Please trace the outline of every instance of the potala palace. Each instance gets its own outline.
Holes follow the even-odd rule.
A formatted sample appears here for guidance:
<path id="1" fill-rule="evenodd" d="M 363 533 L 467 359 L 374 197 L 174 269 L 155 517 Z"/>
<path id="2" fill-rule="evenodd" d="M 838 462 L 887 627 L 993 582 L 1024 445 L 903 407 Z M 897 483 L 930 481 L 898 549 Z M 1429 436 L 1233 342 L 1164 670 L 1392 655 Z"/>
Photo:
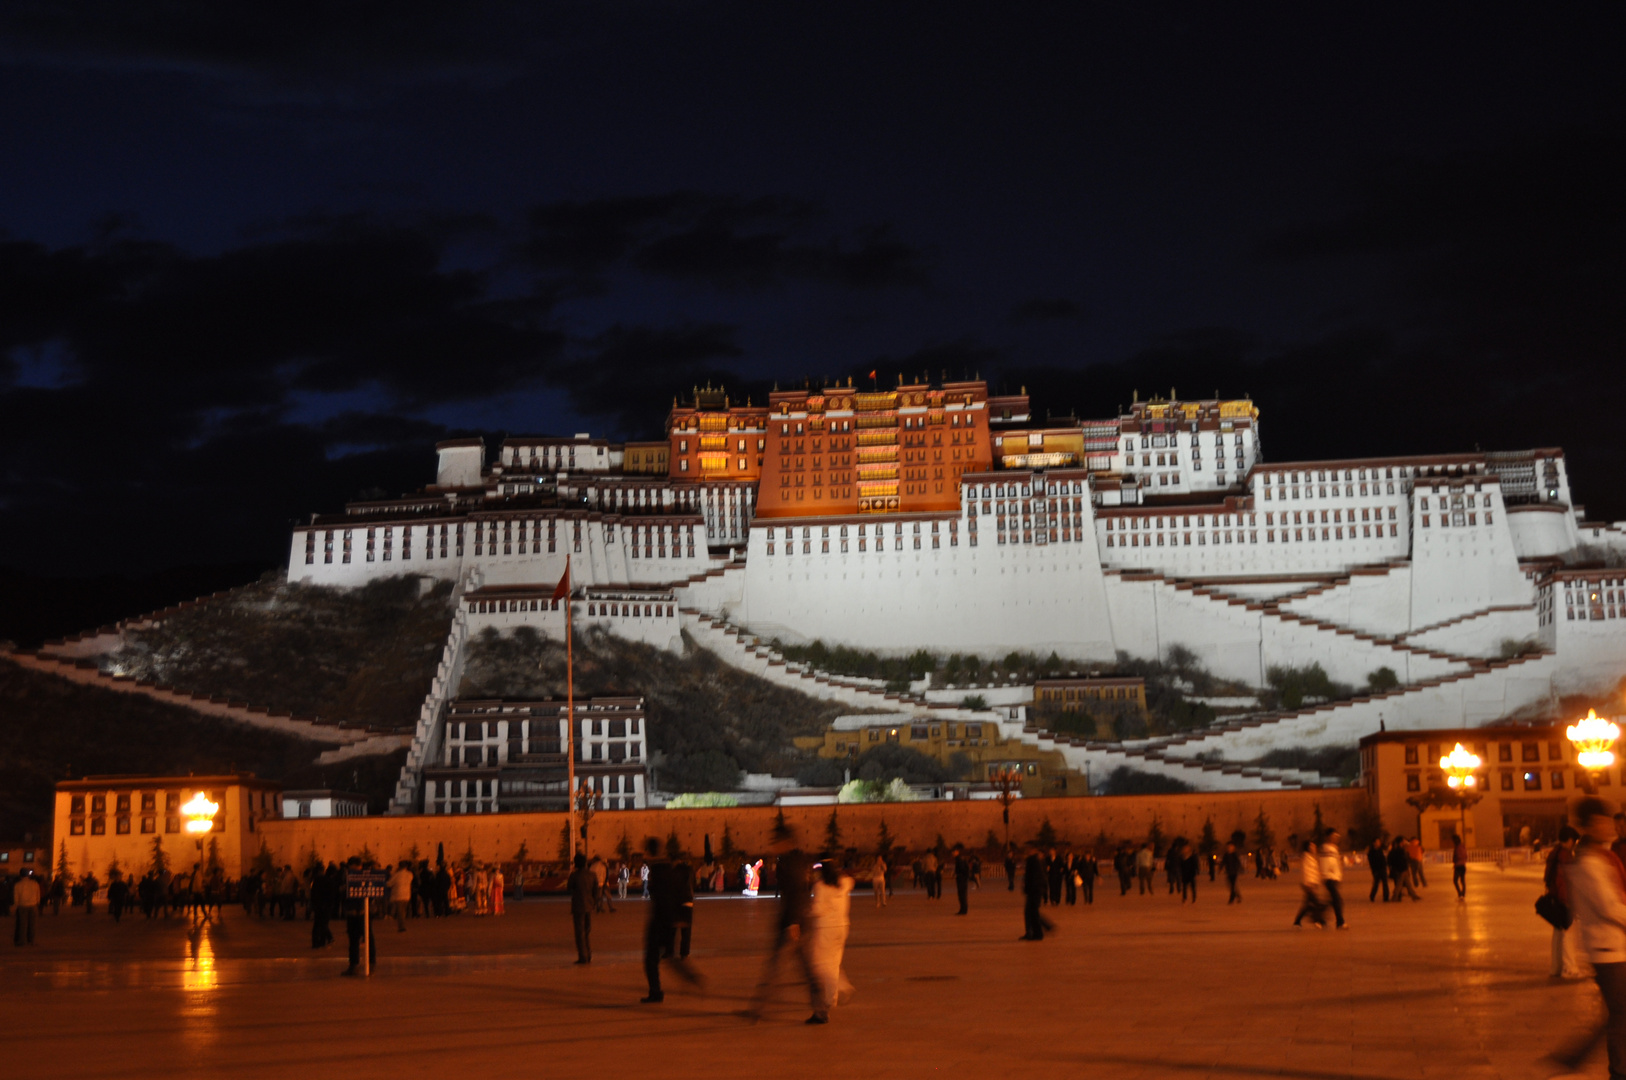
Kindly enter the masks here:
<path id="1" fill-rule="evenodd" d="M 435 482 L 404 498 L 353 504 L 293 530 L 289 579 L 341 587 L 408 572 L 453 580 L 459 608 L 397 792 L 397 810 L 496 810 L 497 787 L 434 779 L 455 746 L 446 730 L 467 640 L 483 628 L 529 625 L 558 638 L 565 614 L 550 595 L 571 557 L 576 621 L 664 647 L 680 648 L 682 632 L 743 668 L 863 708 L 994 723 L 1098 775 L 1124 764 L 1210 788 L 1294 786 L 1293 771 L 1239 767 L 1274 748 L 1349 745 L 1375 730 L 1477 725 L 1542 708 L 1564 692 L 1613 688 L 1626 658 L 1626 530 L 1588 521 L 1573 500 L 1561 449 L 1276 463 L 1263 456 L 1259 412 L 1250 400 L 1140 400 L 1116 419 L 1034 422 L 1026 395 L 993 396 L 982 381 L 914 382 L 883 390 L 838 385 L 773 392 L 765 404 L 739 404 L 710 388 L 672 406 L 665 441 L 617 444 L 587 436 L 506 438 L 492 455 L 478 438 L 439 443 Z M 996 656 L 1018 649 L 1109 665 L 1120 652 L 1151 659 L 1183 645 L 1217 676 L 1258 687 L 1270 666 L 1320 664 L 1333 679 L 1358 685 L 1379 666 L 1394 670 L 1402 685 L 1386 693 L 1239 720 L 1174 737 L 1120 743 L 1073 741 L 1025 731 L 1019 708 L 974 712 L 788 666 L 761 641 L 840 643 L 889 653 L 926 649 Z"/>

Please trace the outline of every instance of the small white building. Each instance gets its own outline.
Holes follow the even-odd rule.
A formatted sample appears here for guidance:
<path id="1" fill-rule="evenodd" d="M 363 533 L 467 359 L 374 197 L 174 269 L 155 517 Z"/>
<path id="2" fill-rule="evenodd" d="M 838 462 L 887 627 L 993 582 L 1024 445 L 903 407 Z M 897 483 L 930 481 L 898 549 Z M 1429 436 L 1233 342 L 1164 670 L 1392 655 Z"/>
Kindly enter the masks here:
<path id="1" fill-rule="evenodd" d="M 367 803 L 365 795 L 327 789 L 286 791 L 282 793 L 282 817 L 289 818 L 361 817 L 367 815 Z"/>

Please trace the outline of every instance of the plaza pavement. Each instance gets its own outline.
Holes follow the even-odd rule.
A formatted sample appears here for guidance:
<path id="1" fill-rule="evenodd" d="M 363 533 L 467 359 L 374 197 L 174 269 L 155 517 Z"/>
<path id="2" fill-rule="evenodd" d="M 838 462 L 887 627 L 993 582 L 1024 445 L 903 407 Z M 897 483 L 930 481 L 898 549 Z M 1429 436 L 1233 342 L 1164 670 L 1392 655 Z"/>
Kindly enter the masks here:
<path id="1" fill-rule="evenodd" d="M 1549 1074 L 1537 1061 L 1562 1035 L 1601 1011 L 1591 982 L 1556 984 L 1545 976 L 1549 934 L 1530 907 L 1539 889 L 1539 868 L 1473 866 L 1467 903 L 1457 903 L 1439 869 L 1422 903 L 1368 904 L 1364 870 L 1348 875 L 1350 932 L 1290 929 L 1299 894 L 1295 881 L 1244 881 L 1244 904 L 1226 907 L 1224 884 L 1204 882 L 1196 906 L 1166 895 L 1119 897 L 1115 879 L 1102 880 L 1094 907 L 1049 909 L 1061 932 L 1042 943 L 1020 942 L 1020 898 L 995 881 L 972 895 L 970 917 L 955 917 L 955 905 L 903 889 L 882 912 L 866 890 L 856 893 L 846 968 L 857 994 L 825 1027 L 805 1027 L 806 995 L 786 982 L 765 1019 L 754 1027 L 737 1017 L 755 983 L 775 909 L 774 899 L 702 898 L 696 908 L 695 958 L 710 979 L 704 996 L 669 974 L 665 1004 L 640 1006 L 642 904 L 634 899 L 596 920 L 594 964 L 576 968 L 566 903 L 551 898 L 510 905 L 505 917 L 410 921 L 406 934 L 381 924 L 379 969 L 370 981 L 343 979 L 343 925 L 331 950 L 312 954 L 307 922 L 254 921 L 237 908 L 193 942 L 179 923 L 69 913 L 41 918 L 41 945 L 0 951 L 0 1058 L 10 1076 L 64 1079 L 135 1076 L 306 1077 L 615 1077 L 892 1076 L 1058 1077 L 1527 1078 Z"/>

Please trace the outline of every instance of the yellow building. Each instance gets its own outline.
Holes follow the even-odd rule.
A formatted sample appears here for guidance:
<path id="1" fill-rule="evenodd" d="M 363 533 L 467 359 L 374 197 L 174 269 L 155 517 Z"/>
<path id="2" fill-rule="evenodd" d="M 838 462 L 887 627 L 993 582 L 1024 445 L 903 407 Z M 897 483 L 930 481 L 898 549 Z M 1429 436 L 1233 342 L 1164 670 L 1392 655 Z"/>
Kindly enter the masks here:
<path id="1" fill-rule="evenodd" d="M 1452 834 L 1465 822 L 1469 847 L 1511 846 L 1539 838 L 1552 842 L 1568 817 L 1570 802 L 1584 793 L 1583 776 L 1562 725 L 1534 727 L 1516 726 L 1380 732 L 1360 740 L 1362 779 L 1388 831 L 1420 836 L 1425 848 L 1449 848 Z M 1454 801 L 1438 762 L 1459 743 L 1481 759 L 1475 785 L 1480 800 L 1463 810 Z M 1600 792 L 1610 796 L 1626 779 L 1617 768 L 1596 775 Z"/>
<path id="2" fill-rule="evenodd" d="M 1143 678 L 1137 677 L 1095 677 L 1046 679 L 1036 681 L 1034 699 L 1036 704 L 1048 705 L 1066 710 L 1091 710 L 1098 706 L 1134 708 L 1144 713 L 1146 709 L 1145 684 Z"/>
<path id="3" fill-rule="evenodd" d="M 1060 752 L 1040 750 L 1018 740 L 1001 738 L 998 724 L 988 721 L 923 717 L 863 716 L 841 717 L 822 737 L 802 737 L 794 740 L 801 749 L 814 749 L 822 759 L 855 761 L 867 750 L 890 744 L 910 748 L 952 769 L 969 760 L 971 768 L 965 778 L 978 783 L 987 782 L 1008 766 L 1017 769 L 1023 776 L 1022 793 L 1028 797 L 1063 794 L 1088 795 L 1086 778 L 1068 769 Z"/>
<path id="4" fill-rule="evenodd" d="M 281 817 L 280 784 L 245 774 L 182 777 L 166 777 L 122 775 L 96 776 L 57 783 L 51 861 L 53 869 L 65 845 L 70 874 L 76 877 L 92 872 L 104 883 L 115 863 L 127 874 L 139 876 L 152 863 L 155 843 L 163 848 L 172 871 L 190 867 L 194 861 L 207 861 L 211 840 L 227 877 L 238 878 L 257 852 L 256 822 Z M 195 836 L 187 832 L 184 808 L 199 792 L 218 807 L 209 832 Z"/>

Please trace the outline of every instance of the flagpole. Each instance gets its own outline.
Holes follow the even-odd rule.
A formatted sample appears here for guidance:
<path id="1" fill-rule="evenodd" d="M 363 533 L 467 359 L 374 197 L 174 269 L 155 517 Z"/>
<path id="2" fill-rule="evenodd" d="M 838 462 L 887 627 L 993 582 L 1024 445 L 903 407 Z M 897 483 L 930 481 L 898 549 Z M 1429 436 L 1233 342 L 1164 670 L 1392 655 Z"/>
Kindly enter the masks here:
<path id="1" fill-rule="evenodd" d="M 573 651 L 572 610 L 570 571 L 570 557 L 567 553 L 565 572 L 565 594 L 567 662 L 567 827 L 569 838 L 569 856 L 572 864 L 576 853 L 575 774 L 575 755 L 576 729 L 573 698 Z"/>

